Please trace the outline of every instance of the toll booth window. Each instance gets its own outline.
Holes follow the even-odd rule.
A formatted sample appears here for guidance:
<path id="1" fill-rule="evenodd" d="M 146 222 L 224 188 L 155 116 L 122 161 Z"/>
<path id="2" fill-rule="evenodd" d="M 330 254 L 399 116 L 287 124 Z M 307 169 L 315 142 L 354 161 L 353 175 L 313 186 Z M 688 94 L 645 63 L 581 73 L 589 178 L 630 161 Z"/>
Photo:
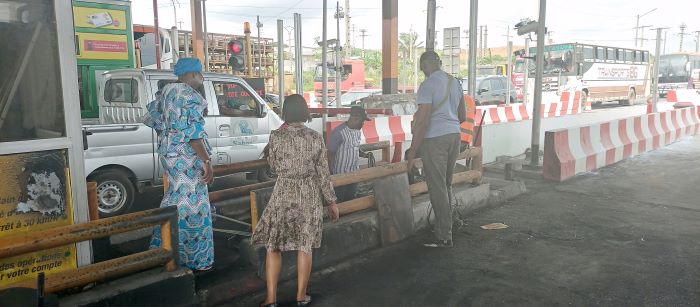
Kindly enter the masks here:
<path id="1" fill-rule="evenodd" d="M 64 137 L 66 134 L 61 76 L 54 8 L 54 1 L 46 0 L 27 1 L 23 0 L 2 0 L 2 11 L 0 15 L 0 35 L 6 43 L 0 44 L 0 96 L 0 142 L 18 141 Z"/>
<path id="2" fill-rule="evenodd" d="M 133 79 L 112 79 L 107 81 L 105 85 L 104 98 L 106 102 L 111 103 L 132 103 L 130 104 L 138 103 L 138 82 Z"/>
<path id="3" fill-rule="evenodd" d="M 219 111 L 222 116 L 239 117 L 257 117 L 259 106 L 253 95 L 244 87 L 240 84 L 235 82 L 214 81 L 213 83 Z"/>

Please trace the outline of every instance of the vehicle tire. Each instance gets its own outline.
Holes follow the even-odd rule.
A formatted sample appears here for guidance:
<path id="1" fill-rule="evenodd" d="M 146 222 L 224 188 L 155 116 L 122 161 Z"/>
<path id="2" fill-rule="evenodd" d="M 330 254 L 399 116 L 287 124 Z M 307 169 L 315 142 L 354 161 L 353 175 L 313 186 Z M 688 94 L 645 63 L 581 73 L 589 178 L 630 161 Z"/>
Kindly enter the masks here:
<path id="1" fill-rule="evenodd" d="M 135 186 L 124 171 L 116 170 L 115 169 L 98 172 L 87 179 L 90 181 L 95 181 L 97 184 L 98 209 L 100 217 L 109 217 L 121 215 L 129 212 L 133 204 L 136 192 Z"/>

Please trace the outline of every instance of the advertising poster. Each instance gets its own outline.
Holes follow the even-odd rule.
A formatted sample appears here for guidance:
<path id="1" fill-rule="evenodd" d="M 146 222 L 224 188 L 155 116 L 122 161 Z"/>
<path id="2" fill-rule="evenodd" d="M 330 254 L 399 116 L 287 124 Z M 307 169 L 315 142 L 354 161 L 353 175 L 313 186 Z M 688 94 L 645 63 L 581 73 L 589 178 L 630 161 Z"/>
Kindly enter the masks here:
<path id="1" fill-rule="evenodd" d="M 100 8 L 96 8 L 73 6 L 74 20 L 75 27 L 82 28 L 117 30 L 127 30 L 126 10 L 115 10 Z"/>
<path id="2" fill-rule="evenodd" d="M 128 38 L 127 35 L 107 34 L 85 33 L 76 33 L 78 42 L 77 55 L 77 59 L 106 60 L 129 60 Z"/>
<path id="3" fill-rule="evenodd" d="M 0 189 L 0 238 L 5 238 L 61 226 L 71 225 L 73 221 L 73 214 L 70 191 L 70 184 L 66 150 L 47 151 L 6 155 L 0 155 Z M 40 271 L 48 275 L 58 272 L 76 268 L 76 251 L 74 243 L 62 247 L 21 255 L 15 257 L 0 259 L 0 288 L 5 288 L 19 282 L 34 280 Z"/>

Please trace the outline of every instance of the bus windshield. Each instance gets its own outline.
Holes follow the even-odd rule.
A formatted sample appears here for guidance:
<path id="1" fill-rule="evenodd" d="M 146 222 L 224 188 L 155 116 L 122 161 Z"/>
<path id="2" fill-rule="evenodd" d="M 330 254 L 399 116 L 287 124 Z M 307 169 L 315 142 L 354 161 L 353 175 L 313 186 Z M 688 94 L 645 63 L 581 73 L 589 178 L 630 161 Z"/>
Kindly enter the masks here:
<path id="1" fill-rule="evenodd" d="M 659 62 L 659 83 L 680 83 L 687 82 L 690 75 L 687 69 L 688 59 L 688 55 L 678 54 L 674 55 L 661 55 Z"/>
<path id="2" fill-rule="evenodd" d="M 554 45 L 545 47 L 544 63 L 544 67 L 543 71 L 544 75 L 571 75 L 575 73 L 574 64 L 574 45 L 570 44 L 563 45 Z M 530 69 L 534 74 L 535 65 L 535 61 L 531 61 Z M 535 56 L 536 48 L 530 48 L 530 56 Z"/>

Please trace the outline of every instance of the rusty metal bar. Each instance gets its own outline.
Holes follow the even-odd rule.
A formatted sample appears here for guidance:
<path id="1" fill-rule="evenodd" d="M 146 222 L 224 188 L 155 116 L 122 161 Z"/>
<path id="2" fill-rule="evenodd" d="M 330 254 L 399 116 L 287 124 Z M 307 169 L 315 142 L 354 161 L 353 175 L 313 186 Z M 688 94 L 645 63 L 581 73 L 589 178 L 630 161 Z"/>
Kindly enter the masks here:
<path id="1" fill-rule="evenodd" d="M 248 185 L 233 188 L 210 192 L 209 195 L 210 202 L 217 202 L 236 197 L 249 195 L 251 191 L 268 187 L 274 186 L 275 181 L 270 181 Z"/>
<path id="2" fill-rule="evenodd" d="M 0 238 L 0 258 L 6 258 L 36 251 L 48 249 L 65 245 L 109 236 L 115 234 L 122 233 L 161 224 L 165 221 L 171 220 L 173 216 L 177 217 L 177 209 L 174 205 L 169 207 L 159 208 L 135 213 L 107 218 L 80 224 L 64 226 L 31 233 L 24 233 L 9 237 Z M 178 223 L 172 223 L 176 226 Z"/>
<path id="3" fill-rule="evenodd" d="M 87 189 L 88 203 L 89 217 L 92 222 L 99 219 L 98 197 L 97 192 L 97 182 L 87 182 Z"/>
<path id="4" fill-rule="evenodd" d="M 309 108 L 310 114 L 327 114 L 331 116 L 341 114 L 350 114 L 351 108 Z M 365 109 L 367 114 L 384 115 L 393 115 L 393 109 Z"/>
<path id="5" fill-rule="evenodd" d="M 91 283 L 97 281 L 126 275 L 164 264 L 171 259 L 170 252 L 165 249 L 161 248 L 159 249 L 154 249 L 118 258 L 105 261 L 71 270 L 54 273 L 46 276 L 45 287 L 45 292 L 51 293 Z M 17 283 L 12 287 L 22 287 L 35 288 L 37 283 L 33 280 Z"/>
<path id="6" fill-rule="evenodd" d="M 213 167 L 215 176 L 223 176 L 238 173 L 244 172 L 257 169 L 264 168 L 268 166 L 267 160 L 263 159 L 258 159 L 260 160 L 255 160 L 236 163 L 221 165 L 217 165 Z"/>

